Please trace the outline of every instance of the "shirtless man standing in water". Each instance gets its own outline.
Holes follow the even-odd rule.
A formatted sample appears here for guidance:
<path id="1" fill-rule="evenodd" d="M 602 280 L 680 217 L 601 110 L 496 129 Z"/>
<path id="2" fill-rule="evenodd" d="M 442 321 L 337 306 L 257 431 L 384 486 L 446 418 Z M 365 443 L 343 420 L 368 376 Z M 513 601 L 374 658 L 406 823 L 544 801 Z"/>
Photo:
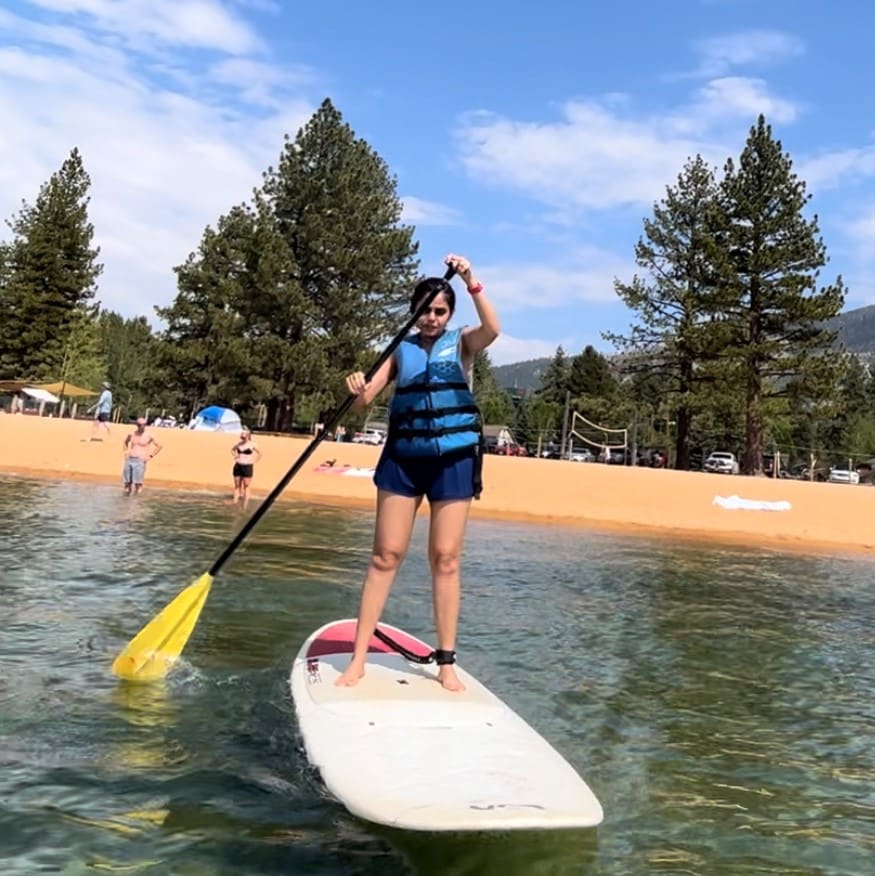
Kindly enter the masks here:
<path id="1" fill-rule="evenodd" d="M 147 461 L 155 456 L 161 449 L 161 445 L 150 435 L 145 434 L 146 419 L 141 417 L 136 420 L 136 431 L 127 435 L 124 442 L 125 460 L 123 471 L 124 493 L 130 496 L 133 485 L 134 495 L 138 495 L 142 489 Z"/>

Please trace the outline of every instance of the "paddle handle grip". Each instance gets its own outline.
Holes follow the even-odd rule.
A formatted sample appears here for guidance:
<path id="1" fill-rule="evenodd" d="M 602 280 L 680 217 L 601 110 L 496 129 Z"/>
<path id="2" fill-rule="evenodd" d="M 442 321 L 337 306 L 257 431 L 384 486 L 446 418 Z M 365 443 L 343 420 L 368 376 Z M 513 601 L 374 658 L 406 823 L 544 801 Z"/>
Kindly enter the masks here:
<path id="1" fill-rule="evenodd" d="M 257 524 L 292 479 L 306 463 L 329 432 L 333 431 L 356 401 L 357 395 L 350 394 L 330 416 L 320 432 L 315 437 L 284 476 L 253 513 L 242 528 L 209 569 L 209 575 L 215 577 L 228 560 Z M 416 323 L 426 311 L 441 290 L 438 286 L 427 294 L 404 325 L 365 374 L 365 379 L 368 383 L 383 365 L 388 360 Z M 456 272 L 452 265 L 445 273 L 443 279 L 449 281 Z"/>

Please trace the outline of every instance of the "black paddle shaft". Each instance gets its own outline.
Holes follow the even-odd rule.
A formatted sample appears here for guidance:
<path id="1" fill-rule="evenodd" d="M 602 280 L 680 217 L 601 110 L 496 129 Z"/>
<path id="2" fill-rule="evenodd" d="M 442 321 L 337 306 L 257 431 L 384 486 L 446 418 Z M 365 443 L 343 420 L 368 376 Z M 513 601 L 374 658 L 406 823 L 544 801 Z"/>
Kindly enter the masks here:
<path id="1" fill-rule="evenodd" d="M 332 413 L 327 422 L 295 462 L 251 516 L 243 527 L 209 569 L 209 575 L 215 577 L 228 560 L 257 524 L 292 479 L 301 469 L 330 431 L 334 429 L 356 401 L 357 396 L 350 394 L 340 406 Z M 366 373 L 365 379 L 368 383 L 388 359 L 428 308 L 441 289 L 437 287 L 427 294 L 405 324 Z M 443 276 L 448 282 L 456 272 L 451 266 Z"/>

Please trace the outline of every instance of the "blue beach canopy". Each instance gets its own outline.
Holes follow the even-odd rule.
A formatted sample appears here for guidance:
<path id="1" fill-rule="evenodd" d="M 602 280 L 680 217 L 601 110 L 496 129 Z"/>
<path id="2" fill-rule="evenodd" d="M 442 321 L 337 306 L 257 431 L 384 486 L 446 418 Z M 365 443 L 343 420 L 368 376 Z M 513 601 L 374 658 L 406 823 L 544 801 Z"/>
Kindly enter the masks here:
<path id="1" fill-rule="evenodd" d="M 240 433 L 243 428 L 238 414 L 230 409 L 218 406 L 209 406 L 198 412 L 189 424 L 188 429 L 203 431 L 217 431 L 233 433 Z"/>

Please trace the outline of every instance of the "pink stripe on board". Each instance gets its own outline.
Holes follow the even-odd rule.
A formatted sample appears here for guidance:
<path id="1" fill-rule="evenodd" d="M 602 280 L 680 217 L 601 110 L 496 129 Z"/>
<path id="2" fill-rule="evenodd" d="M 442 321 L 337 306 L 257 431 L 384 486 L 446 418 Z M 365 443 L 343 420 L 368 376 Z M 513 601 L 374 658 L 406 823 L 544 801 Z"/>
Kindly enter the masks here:
<path id="1" fill-rule="evenodd" d="M 311 642 L 306 655 L 309 658 L 332 654 L 352 653 L 356 626 L 356 621 L 339 621 L 325 628 L 319 636 Z M 431 653 L 431 649 L 418 639 L 400 630 L 382 628 L 386 634 L 410 651 L 420 656 L 427 656 Z M 376 638 L 372 637 L 367 650 L 371 653 L 393 653 L 393 649 Z"/>

